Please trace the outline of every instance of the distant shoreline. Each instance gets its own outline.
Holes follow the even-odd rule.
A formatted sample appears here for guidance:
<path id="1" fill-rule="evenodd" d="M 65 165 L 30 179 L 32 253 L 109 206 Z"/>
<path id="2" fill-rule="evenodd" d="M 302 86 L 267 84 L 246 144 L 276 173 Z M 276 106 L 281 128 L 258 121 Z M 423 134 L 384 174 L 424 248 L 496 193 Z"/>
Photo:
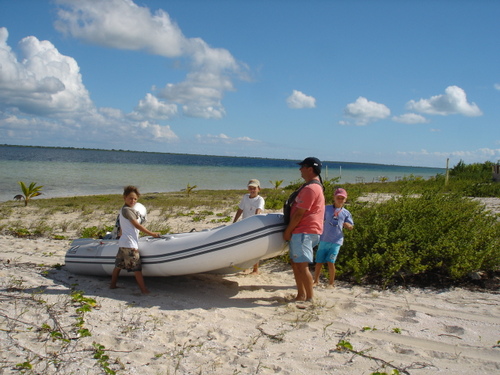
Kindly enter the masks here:
<path id="1" fill-rule="evenodd" d="M 123 152 L 134 153 L 149 154 L 172 155 L 179 155 L 198 156 L 205 157 L 224 158 L 247 159 L 253 159 L 272 160 L 296 162 L 297 160 L 293 159 L 275 158 L 252 156 L 232 156 L 222 155 L 200 154 L 178 153 L 165 152 L 143 151 L 134 150 L 114 149 L 87 148 L 83 147 L 57 146 L 20 145 L 0 144 L 0 147 L 13 147 L 30 148 L 49 149 L 72 150 L 94 151 L 115 152 Z M 436 167 L 389 164 L 362 162 L 335 161 L 329 160 L 323 160 L 322 163 L 330 163 L 350 165 L 366 165 L 377 166 L 400 167 L 414 168 L 429 169 L 446 170 L 446 168 Z"/>

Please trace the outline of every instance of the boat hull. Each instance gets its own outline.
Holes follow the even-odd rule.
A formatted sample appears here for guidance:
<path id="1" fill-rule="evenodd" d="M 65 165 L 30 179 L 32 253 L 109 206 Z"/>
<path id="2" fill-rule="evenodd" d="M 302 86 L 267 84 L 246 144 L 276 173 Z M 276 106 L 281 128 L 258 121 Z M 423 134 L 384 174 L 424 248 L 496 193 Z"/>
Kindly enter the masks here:
<path id="1" fill-rule="evenodd" d="M 280 255 L 286 252 L 288 248 L 287 242 L 283 240 L 282 234 L 286 227 L 281 214 L 269 214 L 265 215 L 256 215 L 227 226 L 196 232 L 165 235 L 161 238 L 143 237 L 139 239 L 139 248 L 141 255 L 144 276 L 171 276 L 210 272 L 225 273 L 235 273 L 251 266 L 260 260 L 267 259 Z M 72 244 L 65 257 L 65 266 L 68 271 L 76 274 L 99 275 L 111 275 L 114 268 L 115 259 L 118 249 L 118 240 L 76 239 Z M 133 275 L 133 272 L 122 272 L 123 275 Z"/>

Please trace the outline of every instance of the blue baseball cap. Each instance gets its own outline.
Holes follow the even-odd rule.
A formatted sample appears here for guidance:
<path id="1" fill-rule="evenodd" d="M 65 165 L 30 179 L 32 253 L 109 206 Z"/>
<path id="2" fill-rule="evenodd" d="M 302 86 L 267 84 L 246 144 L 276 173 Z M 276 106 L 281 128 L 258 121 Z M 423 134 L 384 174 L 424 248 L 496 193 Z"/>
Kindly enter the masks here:
<path id="1" fill-rule="evenodd" d="M 312 167 L 318 175 L 321 174 L 322 163 L 321 162 L 318 158 L 314 157 L 306 157 L 302 162 L 298 163 L 298 165 L 310 167 Z"/>

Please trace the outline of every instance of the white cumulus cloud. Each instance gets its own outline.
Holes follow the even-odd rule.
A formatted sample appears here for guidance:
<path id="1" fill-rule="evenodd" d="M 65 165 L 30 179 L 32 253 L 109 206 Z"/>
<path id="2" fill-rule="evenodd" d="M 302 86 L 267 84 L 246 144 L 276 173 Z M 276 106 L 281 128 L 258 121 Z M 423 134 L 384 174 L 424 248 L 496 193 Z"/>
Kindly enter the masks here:
<path id="1" fill-rule="evenodd" d="M 137 6 L 133 1 L 127 0 L 55 0 L 60 7 L 57 13 L 58 18 L 54 24 L 57 30 L 63 33 L 90 43 L 112 48 L 131 50 L 144 50 L 150 53 L 170 57 L 178 57 L 183 54 L 185 39 L 179 27 L 172 21 L 167 13 L 160 10 L 153 15 L 148 8 Z"/>
<path id="2" fill-rule="evenodd" d="M 7 43 L 8 31 L 4 28 L 0 28 L 0 139 L 19 144 L 32 143 L 47 145 L 80 145 L 79 142 L 94 142 L 105 147 L 116 144 L 121 148 L 130 148 L 129 142 L 132 137 L 136 143 L 159 142 L 176 142 L 179 137 L 167 126 L 148 121 L 148 118 L 165 118 L 175 113 L 175 106 L 165 104 L 152 97 L 148 97 L 136 108 L 143 114 L 125 115 L 120 109 L 110 108 L 96 108 L 90 99 L 89 94 L 83 83 L 78 64 L 72 57 L 62 55 L 51 42 L 38 40 L 35 36 L 25 37 L 19 44 L 20 54 L 19 59 Z"/>
<path id="3" fill-rule="evenodd" d="M 86 0 L 56 0 L 60 7 L 56 28 L 64 33 L 91 43 L 117 49 L 140 50 L 168 58 L 182 59 L 187 61 L 189 70 L 184 81 L 177 83 L 168 83 L 156 93 L 159 97 L 181 105 L 186 116 L 218 119 L 226 115 L 222 102 L 225 92 L 234 90 L 233 79 L 246 79 L 247 66 L 239 62 L 225 49 L 212 47 L 200 38 L 188 38 L 164 10 L 159 10 L 152 14 L 149 8 L 139 6 L 129 0 Z"/>
<path id="4" fill-rule="evenodd" d="M 139 103 L 136 107 L 134 112 L 130 115 L 137 119 L 142 118 L 161 119 L 165 120 L 174 117 L 177 113 L 177 104 L 168 103 L 161 101 L 156 97 L 149 93 L 148 93 L 144 99 L 139 101 Z"/>
<path id="5" fill-rule="evenodd" d="M 161 126 L 158 124 L 147 121 L 139 122 L 139 128 L 141 131 L 145 131 L 152 136 L 155 141 L 169 141 L 169 142 L 178 140 L 177 135 L 171 130 L 170 126 Z"/>
<path id="6" fill-rule="evenodd" d="M 293 90 L 292 94 L 288 97 L 286 101 L 289 108 L 296 109 L 311 108 L 315 108 L 316 106 L 316 99 L 301 92 L 302 91 Z"/>
<path id="7" fill-rule="evenodd" d="M 378 103 L 370 101 L 363 97 L 359 97 L 356 102 L 348 104 L 344 110 L 344 114 L 348 117 L 354 119 L 356 125 L 360 125 L 361 126 L 366 125 L 371 122 L 384 119 L 390 116 L 390 109 L 383 104 Z"/>
<path id="8" fill-rule="evenodd" d="M 465 91 L 461 88 L 457 86 L 450 86 L 445 89 L 445 94 L 433 96 L 429 99 L 421 99 L 417 101 L 411 100 L 406 105 L 407 109 L 427 114 L 436 115 L 446 115 L 459 114 L 467 116 L 481 116 L 482 112 L 476 104 L 468 102 Z"/>
<path id="9" fill-rule="evenodd" d="M 64 113 L 88 110 L 92 105 L 88 92 L 84 86 L 77 62 L 72 58 L 61 54 L 50 41 L 41 41 L 32 36 L 22 39 L 19 45 L 21 53 L 19 60 L 7 43 L 8 33 L 7 28 L 0 28 L 0 110 L 15 109 L 28 114 L 37 114 L 56 115 Z"/>

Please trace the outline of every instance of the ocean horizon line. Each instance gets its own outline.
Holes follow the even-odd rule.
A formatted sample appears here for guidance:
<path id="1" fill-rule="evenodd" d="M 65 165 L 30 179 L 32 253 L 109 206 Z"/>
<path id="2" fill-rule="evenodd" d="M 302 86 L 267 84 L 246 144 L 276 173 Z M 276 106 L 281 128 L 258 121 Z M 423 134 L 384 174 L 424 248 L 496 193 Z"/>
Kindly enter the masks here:
<path id="1" fill-rule="evenodd" d="M 288 161 L 295 162 L 300 159 L 275 158 L 256 156 L 243 156 L 202 154 L 180 153 L 170 152 L 148 151 L 117 149 L 88 148 L 86 147 L 58 146 L 23 145 L 5 144 L 0 144 L 0 147 L 9 147 L 32 148 L 48 149 L 71 150 L 96 151 L 134 153 L 167 155 L 194 156 L 220 158 L 253 159 Z M 329 163 L 353 165 L 366 165 L 379 166 L 400 167 L 447 170 L 443 167 L 416 166 L 410 165 L 390 164 L 367 162 L 352 162 L 346 161 L 320 160 L 324 163 Z"/>

